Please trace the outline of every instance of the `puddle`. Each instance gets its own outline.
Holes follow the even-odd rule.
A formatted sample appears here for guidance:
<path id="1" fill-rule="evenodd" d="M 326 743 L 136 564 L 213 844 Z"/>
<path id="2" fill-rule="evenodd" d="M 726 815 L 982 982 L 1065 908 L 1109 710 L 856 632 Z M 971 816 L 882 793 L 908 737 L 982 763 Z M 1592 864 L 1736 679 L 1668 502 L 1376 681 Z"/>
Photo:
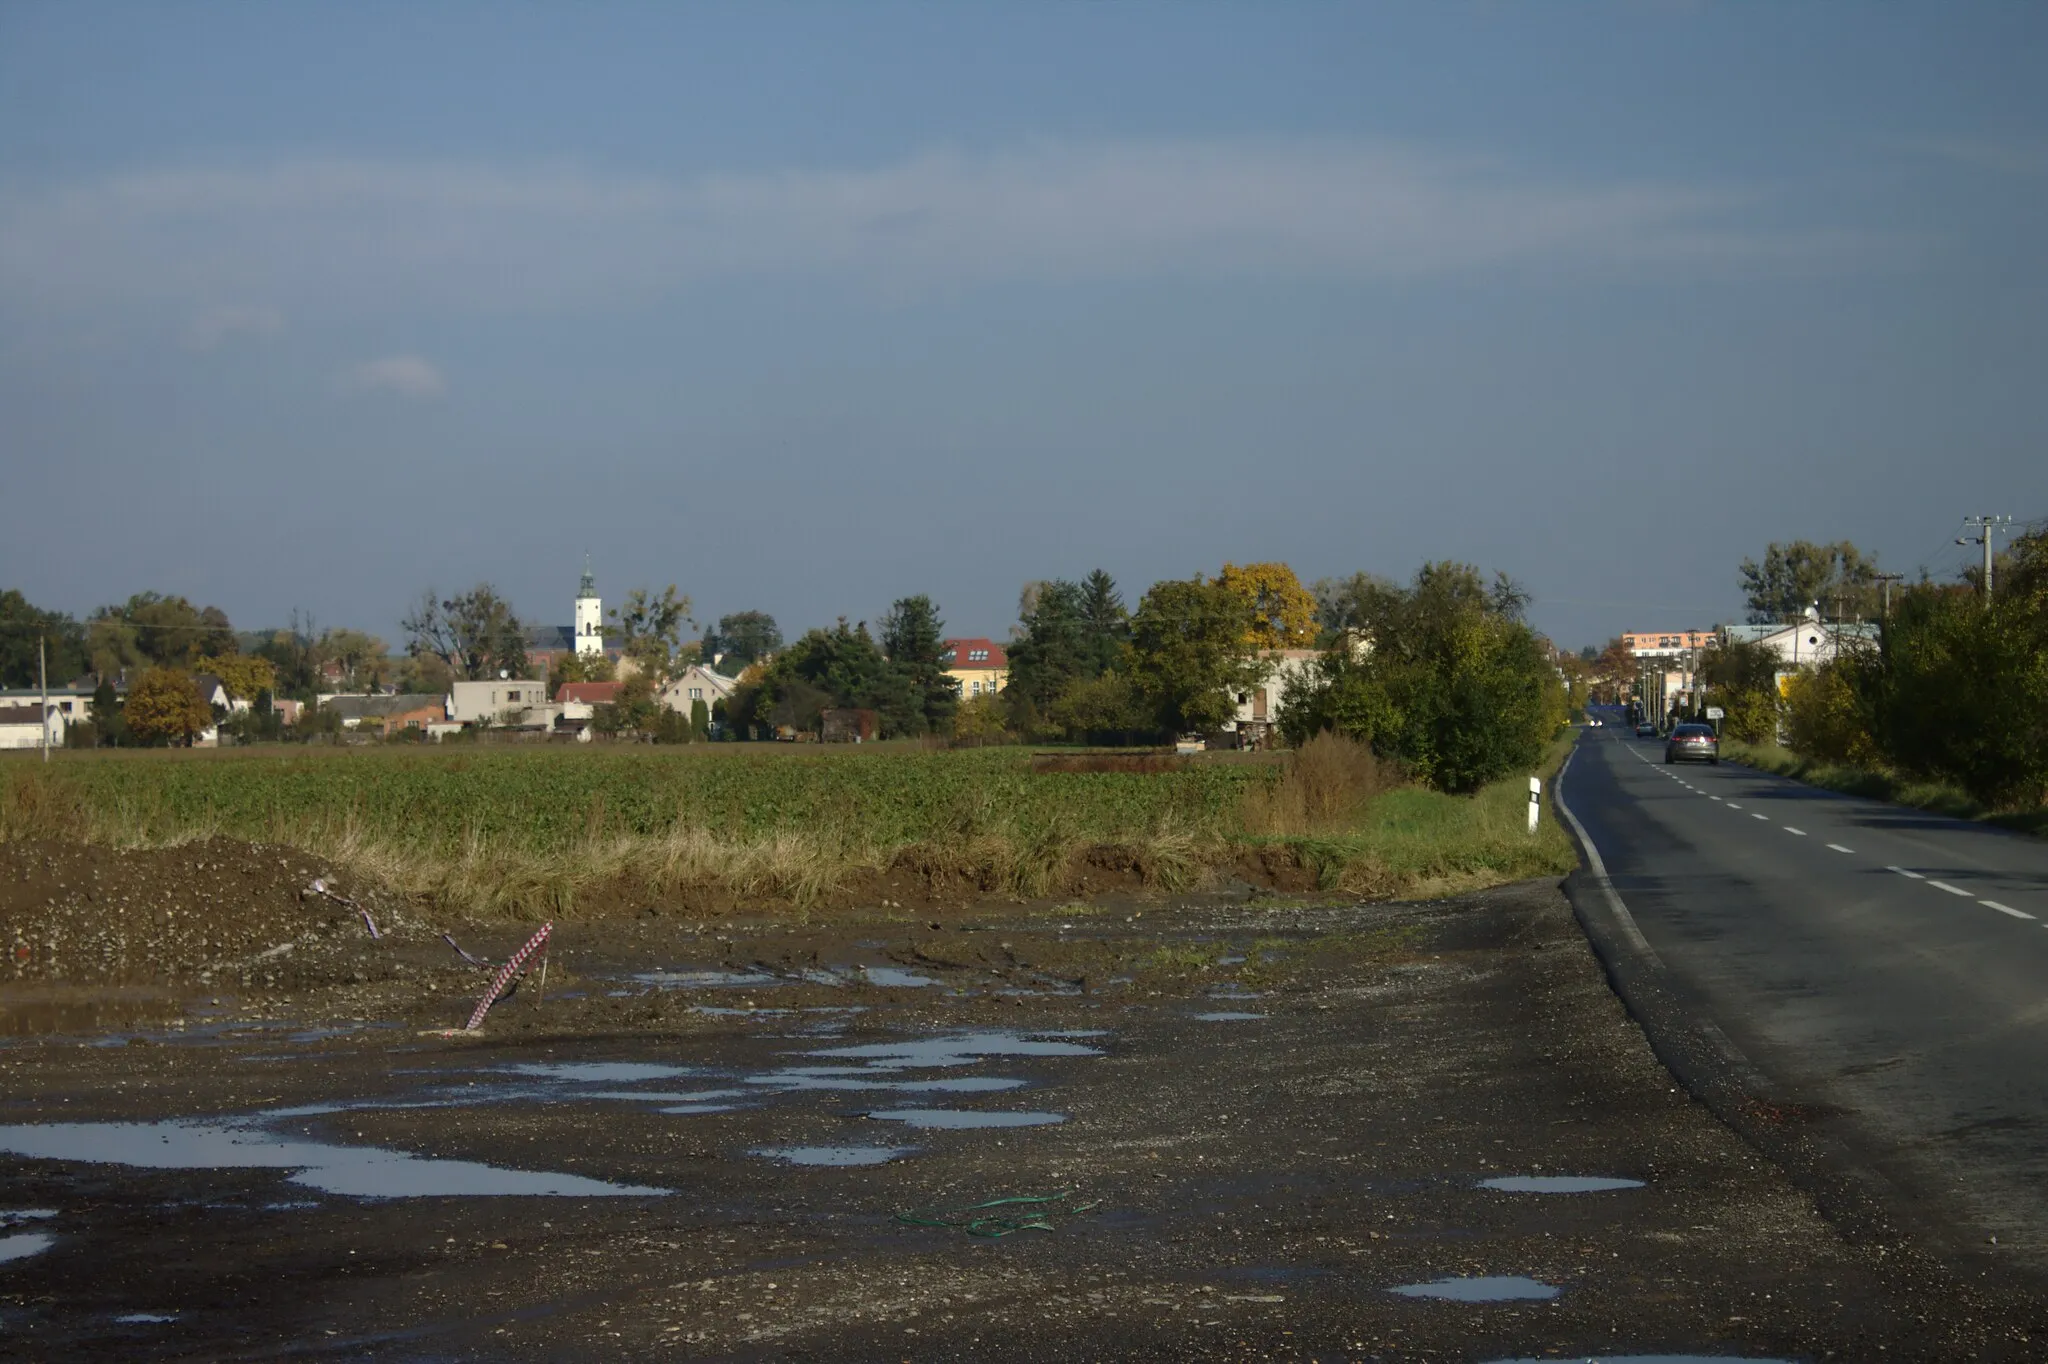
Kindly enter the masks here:
<path id="1" fill-rule="evenodd" d="M 878 966 L 862 967 L 864 975 L 870 984 L 887 987 L 926 987 L 940 984 L 936 979 L 898 968 Z"/>
<path id="2" fill-rule="evenodd" d="M 0 1262 L 12 1261 L 36 1255 L 50 1248 L 57 1240 L 53 1233 L 31 1232 L 0 1236 Z"/>
<path id="3" fill-rule="evenodd" d="M 113 1319 L 116 1324 L 167 1324 L 177 1321 L 176 1315 L 141 1312 L 136 1312 L 117 1316 Z"/>
<path id="4" fill-rule="evenodd" d="M 1392 1293 L 1413 1298 L 1427 1298 L 1463 1302 L 1492 1302 L 1555 1299 L 1562 1291 L 1557 1287 L 1523 1276 L 1481 1276 L 1477 1277 L 1454 1277 L 1430 1282 L 1404 1285 L 1389 1289 Z"/>
<path id="5" fill-rule="evenodd" d="M 708 988 L 780 985 L 794 983 L 784 978 L 758 971 L 704 970 L 655 970 L 631 975 L 634 980 L 663 988 Z"/>
<path id="6" fill-rule="evenodd" d="M 667 1079 L 702 1074 L 701 1070 L 689 1067 L 649 1063 L 619 1062 L 518 1063 L 505 1069 L 515 1073 L 541 1076 L 578 1083 L 626 1084 L 644 1080 Z"/>
<path id="7" fill-rule="evenodd" d="M 693 1012 L 711 1016 L 734 1017 L 774 1016 L 791 1014 L 792 1010 L 785 1008 L 761 1008 L 695 1005 L 691 1007 Z"/>
<path id="8" fill-rule="evenodd" d="M 1022 1087 L 1027 1083 L 1024 1079 L 1004 1077 L 890 1078 L 886 1067 L 847 1075 L 829 1075 L 795 1072 L 773 1073 L 747 1077 L 747 1084 L 793 1091 L 873 1091 L 965 1093 L 997 1092 Z"/>
<path id="9" fill-rule="evenodd" d="M 57 1209 L 13 1209 L 0 1211 L 0 1229 L 10 1229 L 18 1224 L 48 1219 L 57 1216 Z"/>
<path id="10" fill-rule="evenodd" d="M 427 1158 L 390 1150 L 280 1139 L 254 1129 L 178 1122 L 11 1125 L 0 1127 L 0 1152 L 29 1158 L 165 1169 L 275 1168 L 296 1170 L 290 1181 L 332 1194 L 365 1198 L 471 1196 L 630 1196 L 667 1194 L 665 1189 L 614 1184 L 573 1175 L 506 1169 L 472 1162 Z"/>
<path id="11" fill-rule="evenodd" d="M 968 1129 L 1022 1127 L 1049 1125 L 1064 1122 L 1066 1115 L 1048 1112 L 986 1112 L 940 1109 L 902 1109 L 873 1111 L 865 1115 L 872 1119 L 902 1122 L 911 1127 L 927 1129 Z"/>
<path id="12" fill-rule="evenodd" d="M 792 1165 L 846 1167 L 879 1165 L 911 1153 L 917 1148 L 911 1147 L 834 1146 L 798 1146 L 792 1147 L 754 1149 L 748 1154 L 779 1160 Z"/>
<path id="13" fill-rule="evenodd" d="M 1198 1021 L 1218 1022 L 1251 1021 L 1264 1019 L 1266 1015 L 1260 1013 L 1225 1011 L 1202 1012 L 1193 1016 Z"/>
<path id="14" fill-rule="evenodd" d="M 697 1114 L 715 1114 L 735 1111 L 739 1106 L 734 1104 L 712 1103 L 698 1103 L 662 1107 L 655 1111 L 664 1114 L 688 1115 Z"/>
<path id="15" fill-rule="evenodd" d="M 1207 996 L 1214 999 L 1241 1000 L 1263 998 L 1265 992 L 1252 990 L 1233 981 L 1212 988 L 1206 992 Z"/>
<path id="16" fill-rule="evenodd" d="M 576 1095 L 577 1099 L 598 1100 L 623 1100 L 664 1103 L 702 1103 L 745 1096 L 745 1091 L 734 1089 L 714 1089 L 702 1091 L 646 1091 L 628 1090 L 585 1092 Z"/>
<path id="17" fill-rule="evenodd" d="M 1637 1354 L 1629 1355 L 1574 1356 L 1574 1364 L 1642 1364 L 1794 1364 L 1790 1360 L 1774 1357 L 1769 1358 L 1745 1356 L 1685 1354 Z M 1530 1357 L 1489 1361 L 1489 1364 L 1562 1364 L 1557 1358 L 1541 1359 Z"/>
<path id="18" fill-rule="evenodd" d="M 1073 1042 L 1013 1033 L 981 1032 L 825 1049 L 809 1053 L 814 1056 L 862 1059 L 881 1064 L 915 1067 L 938 1067 L 967 1065 L 985 1057 L 1091 1057 L 1103 1055 L 1100 1049 Z"/>
<path id="19" fill-rule="evenodd" d="M 1637 1179 L 1578 1176 L 1506 1176 L 1481 1180 L 1478 1187 L 1508 1192 L 1554 1194 L 1597 1192 L 1645 1187 L 1645 1182 Z"/>

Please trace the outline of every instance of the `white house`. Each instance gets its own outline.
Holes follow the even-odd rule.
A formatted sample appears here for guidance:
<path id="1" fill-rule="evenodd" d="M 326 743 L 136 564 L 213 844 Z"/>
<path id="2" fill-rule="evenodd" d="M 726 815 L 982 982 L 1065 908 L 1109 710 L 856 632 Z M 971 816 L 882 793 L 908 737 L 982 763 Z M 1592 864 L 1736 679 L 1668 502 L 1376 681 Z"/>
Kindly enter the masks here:
<path id="1" fill-rule="evenodd" d="M 48 705 L 59 711 L 66 726 L 90 721 L 90 707 L 93 694 L 93 688 L 53 687 L 47 693 Z M 29 705 L 39 703 L 43 695 L 39 688 L 0 690 L 0 707 Z"/>
<path id="2" fill-rule="evenodd" d="M 54 749 L 63 745 L 66 726 L 65 714 L 53 700 L 46 709 L 38 702 L 26 704 L 0 704 L 0 749 L 36 749 L 46 744 Z"/>
<path id="3" fill-rule="evenodd" d="M 550 726 L 561 710 L 550 702 L 546 683 L 528 678 L 452 682 L 446 705 L 448 722 L 461 725 Z"/>
<path id="4" fill-rule="evenodd" d="M 1833 661 L 1845 652 L 1874 647 L 1879 635 L 1878 625 L 1867 622 L 1823 622 L 1811 610 L 1804 620 L 1780 624 L 1724 626 L 1722 632 L 1725 640 L 1760 644 L 1777 654 L 1786 669 L 1816 667 Z"/>
<path id="5" fill-rule="evenodd" d="M 717 700 L 730 698 L 737 686 L 736 679 L 728 678 L 701 664 L 692 664 L 663 686 L 659 698 L 662 705 L 685 716 L 691 715 L 693 701 L 702 700 L 708 712 Z"/>
<path id="6" fill-rule="evenodd" d="M 1266 675 L 1258 685 L 1238 693 L 1236 713 L 1230 727 L 1248 739 L 1262 737 L 1277 722 L 1281 705 L 1290 689 L 1310 679 L 1317 660 L 1322 657 L 1321 651 L 1310 649 L 1271 650 L 1262 657 L 1268 668 Z"/>

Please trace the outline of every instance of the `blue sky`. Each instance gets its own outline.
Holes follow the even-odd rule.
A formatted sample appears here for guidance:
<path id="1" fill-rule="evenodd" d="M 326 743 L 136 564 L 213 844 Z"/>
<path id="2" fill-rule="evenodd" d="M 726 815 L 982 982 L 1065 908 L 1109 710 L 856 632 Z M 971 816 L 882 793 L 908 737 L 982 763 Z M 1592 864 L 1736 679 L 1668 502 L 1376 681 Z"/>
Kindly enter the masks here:
<path id="1" fill-rule="evenodd" d="M 188 594 L 253 627 L 301 611 L 387 635 L 418 590 L 493 580 L 533 619 L 565 621 L 585 550 L 607 592 L 677 582 L 705 618 L 765 608 L 792 632 L 928 591 L 959 633 L 1003 635 L 1023 581 L 1109 568 L 1133 600 L 1152 580 L 1278 557 L 1307 579 L 1453 557 L 1512 572 L 1535 592 L 1534 621 L 1565 644 L 1737 616 L 1736 564 L 1775 538 L 1854 538 L 1894 569 L 1952 572 L 1961 515 L 2048 516 L 2048 94 L 2048 9 L 2009 5 L 1424 4 L 126 5 L 0 2 L 0 448 L 8 510 L 0 583 L 76 613 L 144 588 Z"/>

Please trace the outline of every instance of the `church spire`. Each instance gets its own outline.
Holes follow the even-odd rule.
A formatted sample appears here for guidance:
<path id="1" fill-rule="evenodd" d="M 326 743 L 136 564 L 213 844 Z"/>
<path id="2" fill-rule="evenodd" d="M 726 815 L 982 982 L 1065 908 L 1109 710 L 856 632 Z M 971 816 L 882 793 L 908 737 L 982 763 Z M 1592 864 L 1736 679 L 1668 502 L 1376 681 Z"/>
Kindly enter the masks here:
<path id="1" fill-rule="evenodd" d="M 598 595 L 595 586 L 594 577 L 590 564 L 590 556 L 586 552 L 586 560 L 581 579 L 578 599 L 595 599 Z"/>

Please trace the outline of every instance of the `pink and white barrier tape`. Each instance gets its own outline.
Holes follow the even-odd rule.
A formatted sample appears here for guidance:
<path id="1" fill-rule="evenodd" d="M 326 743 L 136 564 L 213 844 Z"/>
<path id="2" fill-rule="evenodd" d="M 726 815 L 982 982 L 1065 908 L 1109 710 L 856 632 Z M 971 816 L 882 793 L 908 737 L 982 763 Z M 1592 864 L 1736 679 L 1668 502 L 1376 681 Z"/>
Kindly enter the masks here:
<path id="1" fill-rule="evenodd" d="M 467 1030 L 474 1031 L 479 1028 L 490 1008 L 528 959 L 546 943 L 552 930 L 552 922 L 548 921 L 498 970 L 486 992 L 479 1001 L 466 1026 Z"/>

